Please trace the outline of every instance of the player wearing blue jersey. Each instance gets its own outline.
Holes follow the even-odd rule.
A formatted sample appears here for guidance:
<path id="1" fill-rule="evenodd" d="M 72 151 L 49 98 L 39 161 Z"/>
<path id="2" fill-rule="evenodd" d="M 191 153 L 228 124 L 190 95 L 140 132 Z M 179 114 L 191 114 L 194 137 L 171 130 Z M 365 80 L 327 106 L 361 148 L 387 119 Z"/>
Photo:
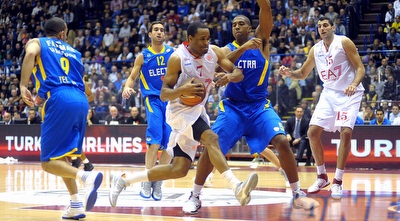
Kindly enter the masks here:
<path id="1" fill-rule="evenodd" d="M 35 38 L 28 42 L 25 49 L 26 53 L 22 65 L 20 86 L 22 98 L 27 105 L 31 107 L 35 105 L 31 92 L 27 88 L 28 83 L 32 73 L 36 82 L 35 86 L 39 96 L 45 101 L 42 110 L 42 115 L 43 121 L 41 133 L 41 150 L 40 159 L 43 170 L 50 173 L 63 178 L 71 197 L 70 205 L 61 217 L 68 219 L 77 219 L 85 217 L 85 208 L 87 212 L 92 209 L 97 199 L 97 190 L 101 184 L 103 175 L 99 172 L 93 172 L 80 171 L 69 164 L 68 157 L 76 156 L 80 156 L 82 152 L 82 144 L 84 136 L 86 124 L 86 117 L 88 110 L 88 101 L 85 94 L 85 85 L 83 79 L 84 67 L 81 60 L 81 54 L 65 42 L 68 30 L 65 22 L 61 18 L 55 17 L 48 20 L 45 25 L 45 31 L 47 37 Z M 85 199 L 83 203 L 79 197 L 76 179 L 83 181 L 85 188 Z"/>
<path id="2" fill-rule="evenodd" d="M 163 44 L 165 37 L 165 31 L 164 26 L 161 22 L 157 21 L 151 24 L 149 34 L 151 41 L 151 45 L 146 49 L 135 59 L 134 66 L 129 77 L 126 81 L 122 95 L 124 99 L 128 99 L 132 93 L 136 93 L 133 88 L 135 82 L 138 76 L 140 77 L 140 90 L 144 99 L 146 109 L 146 113 L 148 125 L 146 133 L 146 141 L 148 145 L 145 158 L 145 170 L 148 170 L 155 166 L 158 155 L 158 150 L 162 150 L 159 162 L 161 164 L 170 164 L 171 158 L 165 149 L 166 149 L 171 130 L 170 126 L 166 122 L 165 110 L 168 102 L 161 101 L 159 96 L 162 85 L 163 78 L 166 72 L 168 59 L 175 50 L 171 47 Z M 161 186 L 163 181 L 156 181 L 154 182 L 142 182 L 142 186 L 140 194 L 143 198 L 148 198 L 152 197 L 155 200 L 161 200 L 162 196 Z"/>
<path id="3" fill-rule="evenodd" d="M 239 15 L 234 18 L 232 22 L 232 30 L 235 40 L 222 49 L 228 57 L 237 67 L 243 71 L 244 78 L 242 82 L 228 84 L 225 91 L 226 98 L 221 101 L 219 105 L 219 114 L 212 128 L 218 135 L 221 149 L 225 155 L 243 135 L 246 138 L 252 153 L 262 153 L 270 143 L 278 150 L 280 163 L 287 175 L 294 197 L 294 201 L 293 205 L 297 208 L 311 209 L 319 205 L 318 202 L 305 196 L 304 192 L 300 190 L 300 186 L 295 159 L 285 134 L 284 127 L 280 119 L 267 98 L 268 94 L 267 90 L 269 73 L 270 75 L 269 62 L 270 53 L 268 45 L 273 23 L 272 22 L 272 14 L 269 0 L 257 0 L 260 7 L 259 18 L 259 24 L 255 31 L 254 37 L 251 37 L 252 27 L 249 19 L 243 15 Z M 196 177 L 193 190 L 190 198 L 183 208 L 184 213 L 196 213 L 201 206 L 199 195 L 208 175 L 212 170 L 212 166 L 206 148 L 198 161 Z"/>

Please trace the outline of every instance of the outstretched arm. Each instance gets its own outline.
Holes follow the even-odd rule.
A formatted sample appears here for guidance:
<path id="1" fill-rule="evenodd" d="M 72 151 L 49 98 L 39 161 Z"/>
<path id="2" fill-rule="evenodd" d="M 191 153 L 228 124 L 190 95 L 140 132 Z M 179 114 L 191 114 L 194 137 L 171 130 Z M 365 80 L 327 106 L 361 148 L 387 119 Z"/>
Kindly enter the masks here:
<path id="1" fill-rule="evenodd" d="M 308 55 L 307 60 L 306 60 L 301 68 L 294 71 L 291 71 L 288 67 L 282 66 L 279 69 L 279 74 L 286 76 L 292 79 L 299 79 L 297 80 L 305 79 L 309 74 L 315 66 L 314 47 L 312 47 L 309 52 Z"/>
<path id="2" fill-rule="evenodd" d="M 217 85 L 220 86 L 224 85 L 230 82 L 234 82 L 235 83 L 239 82 L 243 80 L 244 76 L 241 70 L 236 67 L 225 55 L 224 50 L 218 47 L 213 45 L 212 48 L 218 57 L 218 63 L 221 68 L 229 74 L 224 74 L 221 78 L 216 81 Z"/>

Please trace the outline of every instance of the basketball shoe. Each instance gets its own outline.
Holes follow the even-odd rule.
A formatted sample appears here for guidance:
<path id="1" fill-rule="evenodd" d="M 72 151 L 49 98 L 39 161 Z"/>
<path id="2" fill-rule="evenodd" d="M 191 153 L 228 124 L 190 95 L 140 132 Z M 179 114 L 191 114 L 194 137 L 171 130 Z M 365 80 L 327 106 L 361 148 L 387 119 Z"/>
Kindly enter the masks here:
<path id="1" fill-rule="evenodd" d="M 123 174 L 120 176 L 113 174 L 111 174 L 110 177 L 110 184 L 109 197 L 109 201 L 112 207 L 116 207 L 117 200 L 119 195 L 128 185 L 124 180 L 123 182 L 122 176 L 124 176 L 124 174 Z"/>
<path id="2" fill-rule="evenodd" d="M 311 198 L 307 197 L 305 193 L 304 192 L 300 190 L 300 191 L 293 192 L 293 203 L 292 201 L 293 208 L 298 209 L 311 210 L 316 208 L 320 205 L 319 202 Z"/>
<path id="3" fill-rule="evenodd" d="M 89 162 L 85 164 L 84 165 L 84 171 L 92 171 L 94 168 L 94 166 Z"/>
<path id="4" fill-rule="evenodd" d="M 326 187 L 330 184 L 330 180 L 329 182 L 327 174 L 321 174 L 317 176 L 317 180 L 309 187 L 307 191 L 309 194 L 313 194 L 317 193 L 322 189 Z"/>
<path id="5" fill-rule="evenodd" d="M 70 201 L 70 205 L 68 207 L 64 212 L 62 216 L 63 219 L 69 219 L 78 220 L 86 217 L 85 212 L 85 210 L 82 202 L 74 202 Z"/>
<path id="6" fill-rule="evenodd" d="M 333 181 L 333 183 L 331 187 L 331 197 L 334 199 L 341 199 L 342 195 L 342 181 L 339 181 L 334 178 Z"/>
<path id="7" fill-rule="evenodd" d="M 152 191 L 151 190 L 152 186 L 152 182 L 143 182 L 142 181 L 141 186 L 140 196 L 143 198 L 149 199 L 152 195 Z"/>
<path id="8" fill-rule="evenodd" d="M 102 182 L 103 178 L 103 174 L 100 172 L 86 172 L 82 178 L 85 190 L 85 209 L 86 211 L 90 211 L 92 209 L 96 202 L 97 198 L 97 190 L 100 186 Z"/>
<path id="9" fill-rule="evenodd" d="M 201 200 L 199 199 L 199 195 L 195 196 L 192 191 L 191 194 L 189 198 L 184 204 L 182 208 L 183 212 L 186 214 L 197 214 L 199 209 L 201 208 Z"/>
<path id="10" fill-rule="evenodd" d="M 251 200 L 250 193 L 253 189 L 254 190 L 257 185 L 258 181 L 258 175 L 254 172 L 249 175 L 249 176 L 246 180 L 246 181 L 239 183 L 235 191 L 235 195 L 238 201 L 240 202 L 241 206 L 243 206 L 247 205 L 250 201 Z"/>
<path id="11" fill-rule="evenodd" d="M 152 195 L 151 193 L 152 198 L 156 201 L 160 201 L 162 198 L 162 183 L 164 182 L 160 181 L 154 181 L 156 182 L 151 182 L 152 186 Z"/>

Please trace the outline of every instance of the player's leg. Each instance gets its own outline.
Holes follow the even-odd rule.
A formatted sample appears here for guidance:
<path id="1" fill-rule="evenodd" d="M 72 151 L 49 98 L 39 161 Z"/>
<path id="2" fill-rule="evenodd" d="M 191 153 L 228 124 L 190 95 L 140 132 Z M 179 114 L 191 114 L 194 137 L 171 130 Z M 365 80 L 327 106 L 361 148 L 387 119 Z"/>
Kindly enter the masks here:
<path id="1" fill-rule="evenodd" d="M 115 207 L 119 195 L 123 189 L 133 183 L 140 182 L 151 182 L 164 180 L 171 179 L 175 179 L 183 177 L 187 174 L 190 168 L 192 162 L 190 157 L 186 157 L 181 155 L 177 155 L 175 149 L 180 147 L 178 146 L 174 148 L 174 152 L 175 156 L 172 164 L 159 165 L 155 166 L 147 171 L 142 171 L 130 174 L 123 174 L 119 176 L 112 174 L 110 178 L 111 182 L 111 186 L 109 194 L 109 198 L 111 206 Z"/>
<path id="2" fill-rule="evenodd" d="M 279 171 L 283 176 L 285 179 L 285 183 L 286 187 L 290 187 L 290 185 L 289 181 L 285 172 L 281 166 L 281 165 L 277 156 L 276 155 L 270 148 L 266 147 L 261 154 L 262 155 L 268 160 L 276 167 L 277 167 Z"/>
<path id="3" fill-rule="evenodd" d="M 221 173 L 232 189 L 235 193 L 236 197 L 242 206 L 247 205 L 250 200 L 250 193 L 256 186 L 258 182 L 258 175 L 255 173 L 251 173 L 245 182 L 240 182 L 236 177 L 231 170 L 228 165 L 225 157 L 221 150 L 219 142 L 219 138 L 217 134 L 210 129 L 205 129 L 210 127 L 208 125 L 202 118 L 199 118 L 193 126 L 194 130 L 193 134 L 194 134 L 195 139 L 200 137 L 200 141 L 207 149 L 210 161 L 217 171 Z M 208 172 L 206 175 L 210 174 Z"/>

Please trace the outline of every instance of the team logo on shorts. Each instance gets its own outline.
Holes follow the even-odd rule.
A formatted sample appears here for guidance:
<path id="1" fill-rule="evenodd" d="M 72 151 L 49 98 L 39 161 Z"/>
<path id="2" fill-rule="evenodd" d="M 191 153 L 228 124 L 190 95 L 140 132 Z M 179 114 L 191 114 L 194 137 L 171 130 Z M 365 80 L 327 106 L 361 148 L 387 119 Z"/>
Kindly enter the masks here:
<path id="1" fill-rule="evenodd" d="M 153 139 L 150 137 L 146 137 L 146 141 L 149 142 Z"/>

